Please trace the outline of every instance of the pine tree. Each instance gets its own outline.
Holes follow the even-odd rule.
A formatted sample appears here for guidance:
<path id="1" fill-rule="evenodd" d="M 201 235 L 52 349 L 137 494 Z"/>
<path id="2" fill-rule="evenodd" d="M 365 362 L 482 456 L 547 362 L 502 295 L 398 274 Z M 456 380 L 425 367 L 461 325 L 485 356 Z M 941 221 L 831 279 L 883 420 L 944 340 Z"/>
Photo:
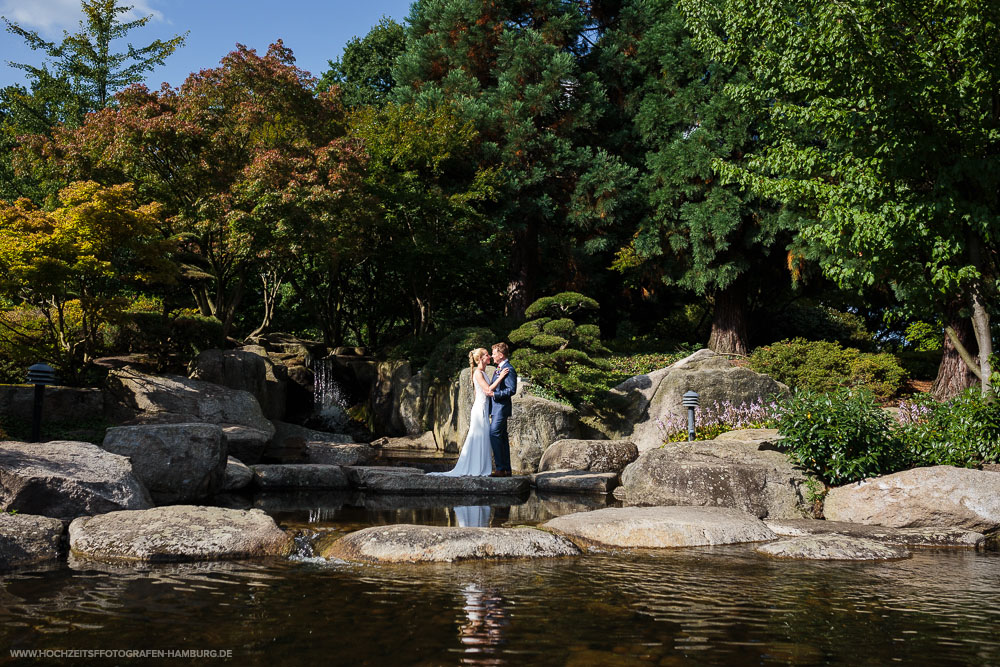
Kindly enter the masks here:
<path id="1" fill-rule="evenodd" d="M 591 137 L 607 100 L 597 77 L 580 64 L 590 45 L 585 38 L 593 23 L 584 5 L 556 0 L 419 0 L 412 6 L 407 49 L 397 62 L 395 96 L 399 101 L 430 105 L 448 100 L 475 124 L 481 138 L 477 158 L 480 165 L 499 168 L 504 189 L 491 216 L 497 223 L 497 245 L 508 253 L 509 267 L 505 298 L 507 313 L 520 318 L 534 297 L 544 267 L 566 282 L 572 269 L 574 251 L 592 252 L 608 246 L 602 232 L 615 222 L 623 193 L 627 192 L 635 172 L 603 149 L 594 147 Z"/>

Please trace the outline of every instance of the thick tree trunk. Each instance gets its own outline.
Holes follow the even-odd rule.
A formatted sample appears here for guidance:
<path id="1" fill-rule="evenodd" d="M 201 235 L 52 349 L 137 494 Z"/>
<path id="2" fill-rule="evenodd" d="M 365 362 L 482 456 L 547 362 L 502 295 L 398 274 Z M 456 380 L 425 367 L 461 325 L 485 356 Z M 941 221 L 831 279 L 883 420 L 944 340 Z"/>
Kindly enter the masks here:
<path id="1" fill-rule="evenodd" d="M 980 277 L 974 281 L 969 292 L 969 296 L 972 308 L 972 326 L 979 349 L 979 374 L 983 396 L 990 400 L 993 396 L 991 377 L 992 373 L 990 358 L 993 353 L 991 325 L 984 292 L 985 283 L 986 265 L 983 255 L 982 241 L 977 235 L 970 234 L 968 249 L 973 265 L 980 271 Z"/>
<path id="2" fill-rule="evenodd" d="M 513 246 L 511 252 L 510 276 L 506 293 L 505 314 L 510 317 L 522 319 L 527 308 L 534 299 L 535 282 L 538 260 L 538 231 L 534 223 L 528 223 L 525 228 L 515 233 Z"/>
<path id="3" fill-rule="evenodd" d="M 747 314 L 747 294 L 742 280 L 737 280 L 724 289 L 717 292 L 715 296 L 712 326 L 708 347 L 718 353 L 745 355 L 748 353 Z"/>
<path id="4" fill-rule="evenodd" d="M 946 401 L 976 384 L 976 377 L 962 359 L 951 337 L 945 333 L 943 345 L 943 352 L 937 375 L 932 385 L 931 392 L 935 399 L 939 401 Z M 958 338 L 960 343 L 968 349 L 972 347 L 975 340 L 970 319 L 960 317 L 953 311 L 948 323 Z"/>

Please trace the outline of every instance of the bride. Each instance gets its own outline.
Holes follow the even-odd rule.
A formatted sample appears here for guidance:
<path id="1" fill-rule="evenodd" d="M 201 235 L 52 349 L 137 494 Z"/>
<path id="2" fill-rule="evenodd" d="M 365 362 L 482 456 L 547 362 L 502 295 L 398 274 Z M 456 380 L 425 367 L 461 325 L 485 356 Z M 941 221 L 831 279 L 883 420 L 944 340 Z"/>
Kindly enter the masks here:
<path id="1" fill-rule="evenodd" d="M 485 369 L 491 360 L 488 351 L 482 347 L 469 351 L 469 357 L 475 394 L 475 399 L 471 411 L 469 431 L 455 467 L 448 472 L 436 473 L 428 473 L 446 476 L 489 476 L 492 471 L 492 454 L 489 430 L 489 404 L 487 399 L 510 371 L 506 369 L 501 370 L 490 385 L 486 382 Z"/>

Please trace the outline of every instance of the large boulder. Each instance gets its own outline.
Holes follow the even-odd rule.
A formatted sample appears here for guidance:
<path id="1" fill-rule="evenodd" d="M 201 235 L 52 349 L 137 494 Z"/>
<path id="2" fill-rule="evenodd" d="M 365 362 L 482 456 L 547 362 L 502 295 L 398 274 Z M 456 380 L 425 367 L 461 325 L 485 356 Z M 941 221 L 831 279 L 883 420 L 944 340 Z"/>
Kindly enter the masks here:
<path id="1" fill-rule="evenodd" d="M 546 522 L 542 527 L 587 545 L 601 547 L 656 548 L 715 545 L 774 540 L 776 535 L 759 519 L 742 511 L 718 507 L 650 507 L 646 508 L 610 508 L 562 516 Z"/>
<path id="2" fill-rule="evenodd" d="M 265 416 L 270 419 L 283 419 L 285 415 L 287 372 L 284 366 L 274 364 L 263 347 L 257 346 L 249 346 L 239 350 L 206 350 L 200 353 L 193 363 L 190 378 L 252 393 L 257 400 Z"/>
<path id="3" fill-rule="evenodd" d="M 625 440 L 560 440 L 555 442 L 544 452 L 538 467 L 539 472 L 554 470 L 584 470 L 601 473 L 608 472 L 621 473 L 627 465 L 638 458 L 638 449 L 635 444 Z"/>
<path id="4" fill-rule="evenodd" d="M 226 425 L 221 428 L 225 442 L 227 453 L 250 465 L 258 463 L 263 455 L 271 438 L 269 433 L 251 427 L 234 425 Z"/>
<path id="5" fill-rule="evenodd" d="M 747 368 L 733 366 L 725 356 L 704 349 L 663 369 L 628 379 L 613 390 L 627 405 L 622 434 L 637 445 L 641 452 L 663 445 L 664 435 L 661 422 L 669 418 L 686 419 L 686 409 L 682 404 L 682 395 L 688 391 L 698 392 L 702 407 L 728 402 L 734 405 L 748 404 L 788 392 L 788 387 L 765 375 L 757 373 Z"/>
<path id="6" fill-rule="evenodd" d="M 23 514 L 11 515 L 0 511 L 0 571 L 4 570 L 58 559 L 61 553 L 62 539 L 65 529 L 62 521 L 55 518 Z"/>
<path id="7" fill-rule="evenodd" d="M 831 489 L 824 502 L 824 514 L 828 520 L 893 527 L 959 527 L 987 534 L 1000 528 L 1000 473 L 947 466 L 935 466 L 908 470 Z"/>
<path id="8" fill-rule="evenodd" d="M 578 555 L 580 550 L 566 539 L 539 530 L 528 528 L 509 529 L 497 528 L 420 526 L 416 525 L 391 525 L 367 528 L 347 535 L 328 546 L 322 553 L 323 557 L 352 561 L 379 563 L 451 562 L 472 560 L 564 557 Z"/>
<path id="9" fill-rule="evenodd" d="M 252 469 L 241 461 L 231 456 L 227 458 L 227 462 L 223 487 L 223 492 L 229 493 L 239 491 L 244 489 L 252 483 L 254 475 Z"/>
<path id="10" fill-rule="evenodd" d="M 243 559 L 273 556 L 288 556 L 292 547 L 292 539 L 276 525 L 272 518 L 260 510 L 242 510 L 184 505 L 175 505 L 140 511 L 119 511 L 92 517 L 81 517 L 73 521 L 69 526 L 70 547 L 74 556 L 94 559 L 153 562 L 176 562 Z"/>
<path id="11" fill-rule="evenodd" d="M 173 375 L 161 376 L 147 375 L 129 367 L 110 371 L 105 388 L 116 399 L 124 410 L 121 416 L 148 423 L 210 423 L 222 426 L 231 425 L 245 426 L 265 432 L 269 437 L 274 434 L 274 426 L 266 419 L 256 398 L 250 392 L 232 389 L 216 384 Z"/>
<path id="12" fill-rule="evenodd" d="M 285 464 L 283 465 L 259 465 L 253 466 L 254 484 L 261 489 L 346 489 L 351 486 L 342 467 L 338 465 L 310 464 Z"/>
<path id="13" fill-rule="evenodd" d="M 561 440 L 579 438 L 579 414 L 572 406 L 529 395 L 518 394 L 514 396 L 512 414 L 508 421 L 508 430 L 512 469 L 515 474 L 534 474 L 537 470 L 542 456 L 552 443 Z"/>
<path id="14" fill-rule="evenodd" d="M 618 475 L 613 472 L 593 472 L 585 470 L 551 470 L 553 471 L 540 472 L 532 476 L 532 483 L 539 492 L 585 494 L 610 494 L 618 484 Z"/>
<path id="15" fill-rule="evenodd" d="M 153 500 L 160 504 L 188 502 L 205 498 L 222 490 L 225 479 L 227 455 L 222 429 L 216 424 L 191 423 L 187 424 L 162 424 L 112 427 L 107 430 L 101 449 L 130 458 L 135 475 L 150 493 Z"/>
<path id="16" fill-rule="evenodd" d="M 765 521 L 769 528 L 779 536 L 788 537 L 797 537 L 835 533 L 850 537 L 872 540 L 892 545 L 912 547 L 949 547 L 987 549 L 993 547 L 993 540 L 981 533 L 960 528 L 942 527 L 902 528 L 893 528 L 826 520 L 804 519 L 770 519 Z"/>
<path id="17" fill-rule="evenodd" d="M 467 368 L 462 370 L 452 382 L 430 388 L 424 402 L 424 408 L 431 411 L 431 424 L 435 439 L 440 449 L 447 453 L 459 453 L 470 426 L 471 409 L 474 402 L 474 388 L 472 384 L 471 369 Z"/>
<path id="18" fill-rule="evenodd" d="M 812 504 L 808 499 L 807 476 L 805 471 L 793 465 L 783 453 L 774 450 L 770 441 L 757 439 L 743 441 L 731 438 L 722 440 L 670 443 L 663 448 L 646 451 L 621 474 L 622 485 L 615 494 L 628 505 L 648 506 L 669 505 L 713 506 L 735 508 L 762 518 L 798 518 L 811 516 Z"/>
<path id="19" fill-rule="evenodd" d="M 135 475 L 129 460 L 125 457 L 108 452 L 93 444 L 69 441 L 54 441 L 43 443 L 0 442 L 0 511 L 16 510 L 23 513 L 66 519 L 126 509 L 145 509 L 153 506 L 148 492 Z"/>
<path id="20" fill-rule="evenodd" d="M 878 541 L 832 533 L 827 534 L 803 536 L 769 543 L 757 547 L 756 552 L 780 559 L 833 560 L 878 561 L 908 558 L 910 554 L 905 548 L 888 544 Z"/>
<path id="21" fill-rule="evenodd" d="M 415 432 L 408 429 L 413 424 L 404 424 L 400 408 L 404 391 L 408 385 L 412 375 L 412 371 L 409 363 L 404 361 L 392 360 L 378 363 L 376 369 L 377 378 L 372 391 L 372 403 L 373 417 L 378 435 L 397 436 L 405 435 Z"/>

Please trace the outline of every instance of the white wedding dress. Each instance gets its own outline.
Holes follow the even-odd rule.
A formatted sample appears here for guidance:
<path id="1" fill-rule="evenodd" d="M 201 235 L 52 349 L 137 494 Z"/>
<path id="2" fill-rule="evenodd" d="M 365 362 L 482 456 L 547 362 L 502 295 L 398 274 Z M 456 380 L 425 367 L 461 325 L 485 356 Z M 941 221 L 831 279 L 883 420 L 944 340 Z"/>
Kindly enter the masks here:
<path id="1" fill-rule="evenodd" d="M 450 471 L 438 473 L 428 473 L 432 475 L 455 476 L 489 476 L 492 472 L 492 452 L 489 431 L 489 407 L 486 395 L 474 376 L 473 383 L 475 391 L 475 399 L 471 410 L 469 431 L 464 443 L 458 460 L 455 467 Z M 480 369 L 474 369 L 473 373 L 482 375 L 485 382 L 485 377 Z"/>

